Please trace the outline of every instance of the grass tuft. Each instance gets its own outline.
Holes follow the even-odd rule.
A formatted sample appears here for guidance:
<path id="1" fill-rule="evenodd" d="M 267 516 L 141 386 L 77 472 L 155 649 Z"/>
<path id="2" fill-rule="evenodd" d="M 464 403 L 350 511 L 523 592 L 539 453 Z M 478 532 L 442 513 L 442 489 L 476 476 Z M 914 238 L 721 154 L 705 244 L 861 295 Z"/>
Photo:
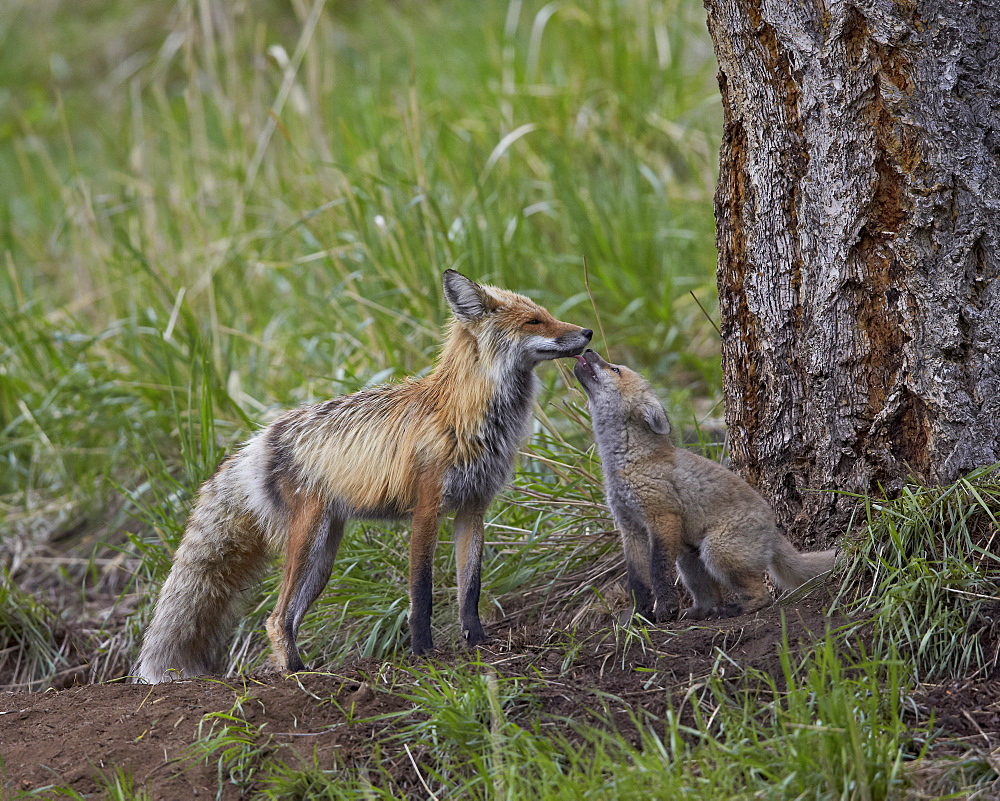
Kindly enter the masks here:
<path id="1" fill-rule="evenodd" d="M 20 590 L 12 580 L 6 568 L 0 568 L 0 680 L 5 685 L 22 689 L 39 689 L 44 682 L 59 672 L 68 663 L 63 650 L 68 641 L 68 636 L 52 610 L 34 600 L 32 596 Z"/>
<path id="2" fill-rule="evenodd" d="M 847 545 L 846 570 L 839 599 L 853 614 L 873 618 L 876 653 L 886 655 L 894 648 L 907 658 L 918 680 L 927 681 L 958 676 L 985 676 L 997 668 L 1000 649 L 1000 610 L 996 590 L 1000 574 L 1000 552 L 997 541 L 1000 512 L 1000 484 L 995 467 L 985 468 L 944 487 L 906 487 L 895 501 L 862 499 L 864 522 L 860 535 Z"/>
<path id="3" fill-rule="evenodd" d="M 256 725 L 247 722 L 243 707 L 255 700 L 248 694 L 237 695 L 231 710 L 208 713 L 199 721 L 196 738 L 188 750 L 188 762 L 210 764 L 214 760 L 217 771 L 217 799 L 223 798 L 227 787 L 232 786 L 241 794 L 249 790 L 257 779 L 262 762 L 274 750 L 271 737 L 263 734 L 267 722 Z"/>

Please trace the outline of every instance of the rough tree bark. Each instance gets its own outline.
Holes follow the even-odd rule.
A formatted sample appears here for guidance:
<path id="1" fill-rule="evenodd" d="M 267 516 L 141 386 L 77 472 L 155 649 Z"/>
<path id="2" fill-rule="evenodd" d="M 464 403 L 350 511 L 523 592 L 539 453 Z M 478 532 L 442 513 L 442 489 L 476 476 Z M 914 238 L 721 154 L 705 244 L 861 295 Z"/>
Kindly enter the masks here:
<path id="1" fill-rule="evenodd" d="M 723 364 L 733 463 L 774 505 L 780 521 L 799 544 L 826 543 L 845 529 L 851 500 L 831 490 L 863 493 L 896 490 L 906 481 L 947 482 L 975 467 L 1000 461 L 1000 289 L 997 245 L 1000 226 L 1000 1 L 988 0 L 704 0 L 717 56 L 725 117 L 716 205 Z"/>

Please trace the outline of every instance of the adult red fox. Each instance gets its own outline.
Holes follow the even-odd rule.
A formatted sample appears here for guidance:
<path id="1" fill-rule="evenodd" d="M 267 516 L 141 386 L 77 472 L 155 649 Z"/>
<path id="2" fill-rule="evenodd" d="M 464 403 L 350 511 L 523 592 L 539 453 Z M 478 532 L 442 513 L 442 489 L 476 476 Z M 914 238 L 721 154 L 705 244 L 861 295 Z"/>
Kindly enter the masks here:
<path id="1" fill-rule="evenodd" d="M 147 682 L 219 672 L 248 590 L 257 585 L 275 552 L 284 554 L 284 571 L 276 606 L 266 625 L 272 648 L 272 666 L 291 673 L 305 668 L 295 645 L 298 629 L 307 609 L 327 584 L 347 519 L 412 519 L 409 586 L 411 648 L 416 655 L 431 650 L 431 589 L 433 557 L 441 515 L 454 509 L 460 622 L 465 642 L 472 647 L 486 639 L 478 612 L 485 508 L 510 476 L 515 452 L 526 433 L 537 388 L 534 367 L 541 361 L 580 354 L 594 332 L 561 321 L 523 295 L 476 283 L 452 269 L 443 275 L 444 294 L 454 315 L 434 370 L 426 375 L 285 412 L 224 461 L 202 487 L 156 605 L 134 673 Z"/>
<path id="2" fill-rule="evenodd" d="M 771 601 L 762 575 L 766 570 L 781 589 L 790 590 L 834 567 L 835 551 L 799 553 L 777 528 L 772 511 L 764 499 L 742 478 L 712 461 L 673 445 L 668 418 L 646 380 L 625 366 L 610 364 L 590 349 L 577 358 L 574 373 L 586 392 L 597 446 L 602 462 L 607 499 L 622 538 L 629 589 L 634 605 L 634 612 L 657 622 L 672 620 L 680 610 L 674 583 L 674 565 L 695 602 L 681 616 L 691 619 L 732 616 L 757 611 Z M 724 603 L 724 590 L 736 590 L 737 601 Z"/>

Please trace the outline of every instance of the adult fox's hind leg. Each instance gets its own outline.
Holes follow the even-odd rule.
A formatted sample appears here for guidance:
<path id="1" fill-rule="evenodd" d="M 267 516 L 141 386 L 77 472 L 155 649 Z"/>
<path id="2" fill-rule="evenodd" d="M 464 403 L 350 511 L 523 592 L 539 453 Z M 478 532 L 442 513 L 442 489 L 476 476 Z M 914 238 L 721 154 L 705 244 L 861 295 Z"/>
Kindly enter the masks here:
<path id="1" fill-rule="evenodd" d="M 323 509 L 317 501 L 310 501 L 303 504 L 292 517 L 288 530 L 288 542 L 283 577 L 275 609 L 267 621 L 266 628 L 272 644 L 272 664 L 279 670 L 291 672 L 301 671 L 305 667 L 297 650 L 296 641 L 299 628 L 306 612 L 327 584 L 344 531 L 345 521 L 334 516 L 329 509 Z"/>

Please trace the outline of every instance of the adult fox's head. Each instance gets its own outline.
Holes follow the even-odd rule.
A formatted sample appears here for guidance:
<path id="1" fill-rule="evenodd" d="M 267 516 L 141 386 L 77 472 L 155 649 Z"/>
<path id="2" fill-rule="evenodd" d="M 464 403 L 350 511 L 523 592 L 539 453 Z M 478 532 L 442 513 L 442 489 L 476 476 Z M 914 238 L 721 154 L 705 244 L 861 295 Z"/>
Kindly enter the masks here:
<path id="1" fill-rule="evenodd" d="M 624 428 L 631 426 L 639 426 L 653 436 L 670 434 L 670 425 L 662 406 L 650 386 L 642 376 L 627 367 L 606 362 L 597 352 L 587 349 L 582 355 L 578 355 L 574 373 L 588 396 L 588 403 L 595 426 Z"/>
<path id="2" fill-rule="evenodd" d="M 481 353 L 492 359 L 529 368 L 544 360 L 575 356 L 581 353 L 593 337 L 592 330 L 556 320 L 547 310 L 520 294 L 491 286 L 478 284 L 454 270 L 447 270 L 443 277 L 444 293 L 458 324 L 470 333 L 477 341 Z"/>

